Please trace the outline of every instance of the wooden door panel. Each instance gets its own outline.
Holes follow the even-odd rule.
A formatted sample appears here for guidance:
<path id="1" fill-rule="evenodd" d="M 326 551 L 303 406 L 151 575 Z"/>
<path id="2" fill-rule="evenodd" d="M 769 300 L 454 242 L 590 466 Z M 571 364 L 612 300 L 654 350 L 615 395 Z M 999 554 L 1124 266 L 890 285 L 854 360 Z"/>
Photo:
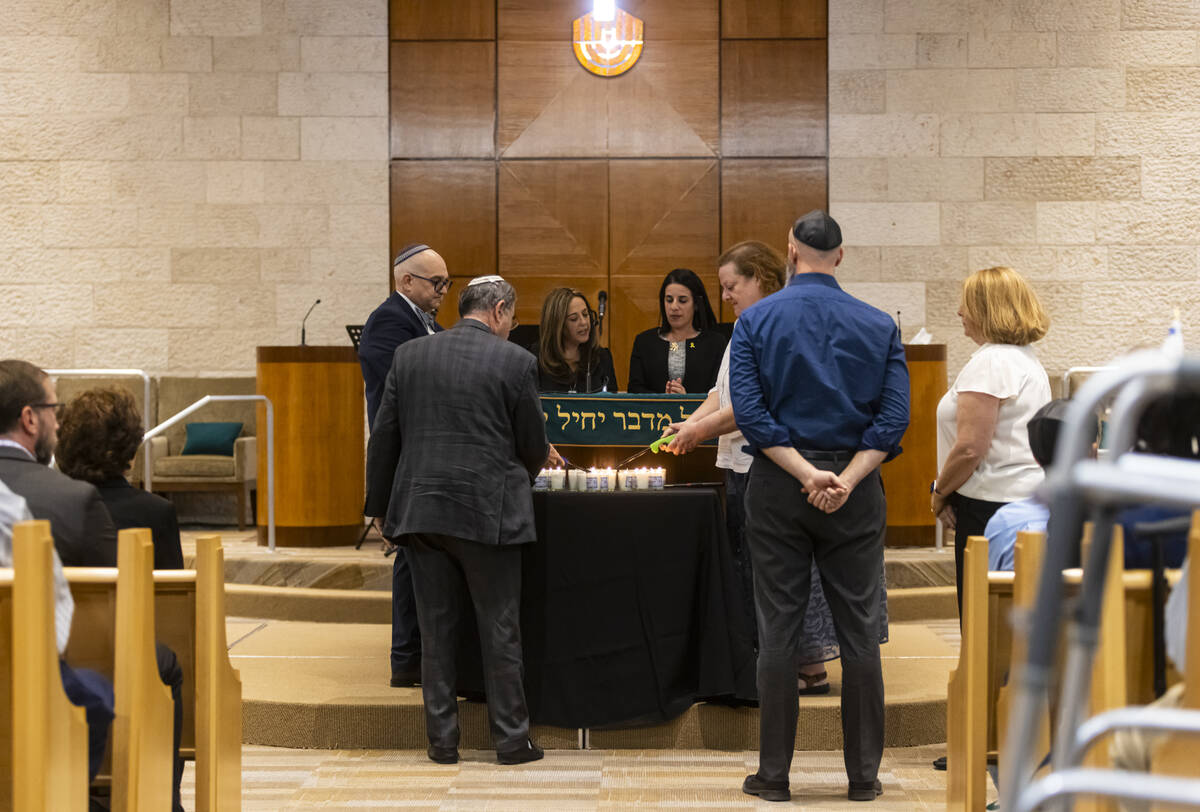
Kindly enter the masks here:
<path id="1" fill-rule="evenodd" d="M 722 153 L 726 156 L 818 157 L 827 155 L 827 72 L 825 40 L 762 40 L 723 41 L 721 48 L 722 60 L 721 99 Z"/>

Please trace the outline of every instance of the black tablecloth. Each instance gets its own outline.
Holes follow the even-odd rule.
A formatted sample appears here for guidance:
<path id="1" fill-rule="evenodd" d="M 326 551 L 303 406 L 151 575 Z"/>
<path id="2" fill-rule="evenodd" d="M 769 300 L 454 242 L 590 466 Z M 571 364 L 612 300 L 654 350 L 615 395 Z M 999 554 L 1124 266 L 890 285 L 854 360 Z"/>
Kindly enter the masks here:
<path id="1" fill-rule="evenodd" d="M 647 493 L 596 494 L 557 492 L 533 494 L 539 542 L 523 547 L 522 622 L 526 692 L 532 718 L 537 723 L 568 727 L 596 727 L 626 723 L 650 723 L 673 718 L 699 699 L 754 700 L 755 665 L 749 629 L 745 628 L 718 493 L 713 489 L 689 488 Z M 468 696 L 482 689 L 477 633 L 472 630 L 460 645 L 459 686 Z"/>

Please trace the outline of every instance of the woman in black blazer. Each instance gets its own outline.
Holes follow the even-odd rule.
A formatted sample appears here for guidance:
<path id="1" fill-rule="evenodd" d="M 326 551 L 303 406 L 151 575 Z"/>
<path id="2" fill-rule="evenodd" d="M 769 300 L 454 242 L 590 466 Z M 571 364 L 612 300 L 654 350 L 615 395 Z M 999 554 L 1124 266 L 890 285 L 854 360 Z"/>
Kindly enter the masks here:
<path id="1" fill-rule="evenodd" d="M 132 486 L 125 477 L 142 439 L 143 433 L 142 421 L 132 397 L 127 391 L 115 389 L 89 389 L 65 404 L 59 424 L 56 460 L 60 469 L 68 476 L 95 484 L 117 530 L 144 526 L 152 531 L 155 569 L 182 569 L 184 565 L 176 513 L 173 505 L 164 498 Z"/>
<path id="2" fill-rule="evenodd" d="M 571 392 L 588 393 L 601 391 L 616 392 L 619 388 L 611 353 L 598 343 L 597 318 L 585 295 L 579 290 L 564 287 L 551 290 L 544 301 L 541 312 L 539 341 L 529 349 L 538 357 L 539 392 Z"/>
<path id="3" fill-rule="evenodd" d="M 667 274 L 660 289 L 660 326 L 640 333 L 635 338 L 630 360 L 629 393 L 707 393 L 715 383 L 727 340 L 725 336 L 714 330 L 717 320 L 702 282 L 690 269 L 678 268 Z"/>

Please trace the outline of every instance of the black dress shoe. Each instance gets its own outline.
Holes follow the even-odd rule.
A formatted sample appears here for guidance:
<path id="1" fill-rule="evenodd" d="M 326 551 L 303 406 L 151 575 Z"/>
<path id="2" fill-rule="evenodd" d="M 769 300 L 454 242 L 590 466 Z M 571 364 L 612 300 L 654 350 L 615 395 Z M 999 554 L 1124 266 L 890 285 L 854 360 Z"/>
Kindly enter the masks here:
<path id="1" fill-rule="evenodd" d="M 881 782 L 877 779 L 872 782 L 850 782 L 848 790 L 848 800 L 855 801 L 873 801 L 875 798 L 883 793 Z"/>
<path id="2" fill-rule="evenodd" d="M 766 801 L 786 802 L 791 800 L 790 790 L 786 781 L 767 781 L 759 777 L 756 773 L 746 777 L 743 783 L 742 791 L 747 794 L 756 796 Z"/>
<path id="3" fill-rule="evenodd" d="M 454 764 L 458 762 L 459 758 L 459 754 L 456 747 L 442 747 L 430 745 L 427 750 L 428 758 L 435 763 L 444 764 Z"/>
<path id="4" fill-rule="evenodd" d="M 947 770 L 947 756 L 941 756 L 933 761 L 933 768 L 936 770 L 943 771 Z"/>
<path id="5" fill-rule="evenodd" d="M 393 670 L 390 682 L 391 687 L 414 687 L 421 684 L 421 671 L 418 665 L 415 669 Z"/>
<path id="6" fill-rule="evenodd" d="M 526 763 L 542 759 L 544 755 L 544 751 L 530 740 L 526 740 L 524 745 L 512 750 L 497 751 L 498 763 L 506 765 L 513 765 Z"/>

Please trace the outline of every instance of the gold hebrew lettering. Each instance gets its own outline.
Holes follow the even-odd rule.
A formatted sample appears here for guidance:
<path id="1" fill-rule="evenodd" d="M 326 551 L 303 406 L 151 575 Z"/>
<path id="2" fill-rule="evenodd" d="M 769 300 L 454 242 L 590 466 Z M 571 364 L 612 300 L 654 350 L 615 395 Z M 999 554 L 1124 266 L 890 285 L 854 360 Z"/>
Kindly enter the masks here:
<path id="1" fill-rule="evenodd" d="M 598 413 L 598 414 L 600 422 L 602 425 L 604 423 L 606 419 L 606 414 L 602 411 Z"/>
<path id="2" fill-rule="evenodd" d="M 595 412 L 580 412 L 581 422 L 581 427 L 586 430 L 587 429 L 586 422 L 589 417 L 592 422 L 592 426 L 591 430 L 596 430 L 596 418 L 597 416 Z"/>
<path id="3" fill-rule="evenodd" d="M 619 419 L 622 424 L 622 431 L 628 430 L 627 429 L 626 421 L 627 417 L 626 413 L 622 412 L 614 412 L 613 415 L 614 419 Z"/>
<path id="4" fill-rule="evenodd" d="M 641 430 L 641 421 L 638 413 L 634 412 L 629 412 L 628 417 L 631 422 L 629 428 L 635 430 Z M 636 420 L 636 424 L 632 423 Z"/>
<path id="5" fill-rule="evenodd" d="M 555 403 L 556 407 L 557 417 L 562 418 L 563 422 L 559 430 L 565 430 L 570 421 L 570 418 L 568 413 L 563 412 L 560 403 Z"/>
<path id="6" fill-rule="evenodd" d="M 659 411 L 656 415 L 656 424 L 655 428 L 660 431 L 672 422 L 670 415 Z"/>
<path id="7" fill-rule="evenodd" d="M 570 412 L 570 420 L 575 422 L 579 422 L 582 427 L 582 423 L 580 420 L 580 414 L 577 412 Z"/>

